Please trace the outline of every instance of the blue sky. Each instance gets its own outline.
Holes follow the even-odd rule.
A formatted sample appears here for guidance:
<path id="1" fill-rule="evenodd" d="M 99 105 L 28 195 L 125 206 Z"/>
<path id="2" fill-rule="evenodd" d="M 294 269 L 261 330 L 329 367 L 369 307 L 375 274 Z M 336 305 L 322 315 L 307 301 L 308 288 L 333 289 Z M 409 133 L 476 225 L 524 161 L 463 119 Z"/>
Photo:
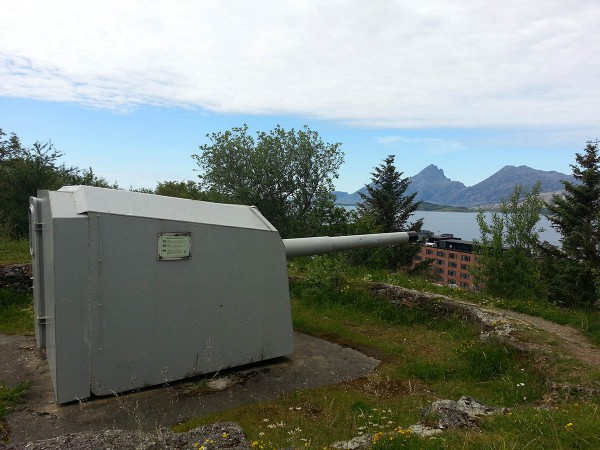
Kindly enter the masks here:
<path id="1" fill-rule="evenodd" d="M 352 193 L 369 181 L 369 172 L 389 154 L 395 154 L 398 169 L 411 177 L 431 163 L 443 169 L 448 177 L 472 186 L 508 164 L 570 173 L 570 165 L 587 140 L 599 138 L 600 60 L 594 57 L 600 46 L 600 8 L 597 1 L 508 1 L 500 3 L 457 1 L 449 4 L 433 1 L 338 1 L 334 2 L 242 1 L 169 2 L 165 1 L 44 2 L 7 0 L 0 19 L 0 129 L 18 134 L 25 145 L 50 139 L 63 154 L 65 164 L 93 168 L 96 173 L 124 187 L 154 187 L 157 181 L 193 179 L 197 174 L 192 156 L 205 141 L 207 134 L 247 123 L 251 131 L 268 131 L 276 125 L 297 129 L 307 124 L 327 142 L 341 142 L 346 158 L 335 187 Z"/>

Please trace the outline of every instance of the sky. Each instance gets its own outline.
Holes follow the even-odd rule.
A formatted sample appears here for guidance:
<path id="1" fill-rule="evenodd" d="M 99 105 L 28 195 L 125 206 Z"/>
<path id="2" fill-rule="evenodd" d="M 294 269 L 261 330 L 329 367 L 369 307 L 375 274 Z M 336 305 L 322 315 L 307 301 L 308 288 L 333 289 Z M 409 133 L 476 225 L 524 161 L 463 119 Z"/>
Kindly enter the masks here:
<path id="1" fill-rule="evenodd" d="M 448 178 L 473 186 L 507 165 L 526 165 L 538 169 L 570 173 L 576 152 L 581 152 L 588 141 L 600 138 L 600 4 L 597 0 L 542 0 L 493 2 L 480 0 L 435 1 L 373 0 L 294 0 L 62 1 L 3 0 L 0 22 L 0 129 L 17 134 L 24 145 L 51 140 L 66 164 L 88 169 L 123 187 L 155 187 L 158 181 L 196 179 L 198 167 L 191 155 L 199 153 L 199 146 L 209 142 L 206 135 L 246 124 L 252 133 L 271 130 L 278 124 L 289 130 L 307 125 L 329 143 L 341 142 L 346 160 L 335 183 L 337 190 L 354 192 L 370 180 L 370 172 L 389 154 L 396 155 L 396 167 L 406 176 L 413 176 L 431 163 L 443 169 Z"/>

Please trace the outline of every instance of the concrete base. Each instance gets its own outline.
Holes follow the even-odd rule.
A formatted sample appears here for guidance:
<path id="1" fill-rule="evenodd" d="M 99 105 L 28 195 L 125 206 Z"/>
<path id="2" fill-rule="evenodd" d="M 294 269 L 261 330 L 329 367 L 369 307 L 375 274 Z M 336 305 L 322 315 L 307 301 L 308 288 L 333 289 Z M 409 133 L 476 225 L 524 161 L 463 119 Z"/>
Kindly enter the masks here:
<path id="1" fill-rule="evenodd" d="M 271 400 L 283 394 L 300 390 L 335 384 L 365 376 L 375 368 L 379 362 L 354 350 L 302 334 L 294 333 L 295 352 L 289 357 L 236 368 L 212 375 L 156 388 L 151 388 L 59 406 L 54 403 L 51 382 L 47 364 L 35 348 L 34 337 L 12 336 L 0 336 L 0 358 L 3 362 L 0 372 L 0 379 L 12 386 L 20 381 L 31 381 L 32 385 L 25 398 L 25 403 L 18 406 L 7 418 L 10 444 L 19 444 L 81 431 L 94 431 L 114 428 L 151 431 L 159 427 L 168 427 L 191 418 L 226 410 L 240 405 Z"/>

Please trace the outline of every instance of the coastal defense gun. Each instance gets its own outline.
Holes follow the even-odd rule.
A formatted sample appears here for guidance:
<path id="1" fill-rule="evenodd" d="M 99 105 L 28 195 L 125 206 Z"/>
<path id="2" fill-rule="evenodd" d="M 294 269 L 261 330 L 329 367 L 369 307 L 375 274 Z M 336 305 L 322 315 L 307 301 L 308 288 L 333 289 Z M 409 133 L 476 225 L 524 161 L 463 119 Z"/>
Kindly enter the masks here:
<path id="1" fill-rule="evenodd" d="M 37 347 L 45 350 L 57 403 L 64 403 L 99 395 L 113 394 L 290 354 L 294 348 L 287 273 L 286 258 L 338 250 L 401 243 L 417 239 L 417 233 L 399 233 L 338 237 L 323 237 L 282 240 L 278 232 L 254 207 L 220 204 L 123 191 L 82 186 L 69 186 L 56 191 L 40 191 L 30 202 L 30 238 L 34 279 L 34 310 Z"/>
<path id="2" fill-rule="evenodd" d="M 328 237 L 330 236 L 288 239 L 283 240 L 287 258 L 316 255 L 336 251 L 364 248 L 370 248 L 388 245 L 395 245 L 418 240 L 419 236 L 418 232 L 397 232 L 393 233 L 382 233 L 359 235 Z"/>

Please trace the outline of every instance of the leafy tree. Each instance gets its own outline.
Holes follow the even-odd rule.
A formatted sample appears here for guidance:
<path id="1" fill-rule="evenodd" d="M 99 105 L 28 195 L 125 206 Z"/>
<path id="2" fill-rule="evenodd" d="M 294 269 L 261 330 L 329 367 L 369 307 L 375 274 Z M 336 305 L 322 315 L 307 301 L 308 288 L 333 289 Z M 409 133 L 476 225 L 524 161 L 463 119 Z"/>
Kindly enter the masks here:
<path id="1" fill-rule="evenodd" d="M 209 134 L 210 143 L 200 146 L 201 154 L 193 156 L 201 169 L 201 185 L 212 197 L 220 201 L 253 205 L 277 228 L 283 237 L 306 236 L 323 232 L 323 223 L 332 218 L 336 221 L 343 215 L 343 211 L 334 205 L 333 188 L 333 179 L 338 177 L 338 172 L 343 160 L 340 143 L 331 144 L 323 142 L 317 133 L 306 126 L 301 130 L 285 130 L 279 125 L 269 132 L 258 132 L 256 140 L 248 134 L 248 129 L 245 125 L 227 131 Z"/>
<path id="2" fill-rule="evenodd" d="M 51 142 L 42 143 L 36 142 L 28 148 L 22 146 L 16 134 L 11 133 L 9 137 L 0 129 L 0 223 L 3 229 L 3 234 L 19 238 L 27 236 L 28 232 L 28 212 L 29 196 L 36 196 L 38 189 L 57 189 L 65 185 L 84 184 L 106 187 L 110 187 L 104 179 L 96 176 L 91 169 L 85 170 L 67 166 L 57 161 L 64 155 L 56 150 Z"/>
<path id="3" fill-rule="evenodd" d="M 157 183 L 157 186 L 154 192 L 156 194 L 166 196 L 197 200 L 206 200 L 207 195 L 202 191 L 198 183 L 189 180 L 187 181 L 166 181 Z"/>
<path id="4" fill-rule="evenodd" d="M 406 195 L 406 191 L 410 183 L 410 177 L 402 178 L 403 172 L 398 172 L 394 164 L 395 156 L 389 155 L 381 165 L 377 166 L 371 174 L 372 183 L 366 186 L 367 194 L 360 193 L 362 201 L 358 204 L 357 213 L 357 225 L 358 231 L 385 232 L 411 231 L 420 231 L 424 220 L 419 219 L 414 222 L 409 222 L 410 217 L 417 209 L 420 203 L 415 201 L 416 193 Z M 410 243 L 379 249 L 355 252 L 354 261 L 369 254 L 369 259 L 364 260 L 367 264 L 395 269 L 412 267 L 414 258 L 419 250 L 418 244 Z"/>
<path id="5" fill-rule="evenodd" d="M 515 186 L 508 199 L 503 199 L 499 213 L 492 213 L 491 223 L 487 223 L 483 210 L 478 213 L 477 220 L 481 235 L 480 242 L 476 240 L 479 266 L 475 266 L 471 269 L 477 283 L 483 285 L 486 291 L 492 294 L 513 298 L 540 297 L 540 267 L 535 255 L 539 242 L 539 233 L 543 230 L 537 226 L 544 203 L 540 197 L 541 183 L 537 182 L 529 192 L 519 185 Z"/>
<path id="6" fill-rule="evenodd" d="M 555 229 L 561 233 L 562 249 L 545 242 L 542 248 L 545 280 L 549 290 L 549 300 L 570 305 L 591 305 L 598 301 L 600 281 L 600 157 L 598 153 L 598 142 L 588 142 L 583 154 L 576 153 L 576 165 L 571 165 L 576 182 L 563 181 L 564 196 L 554 195 L 551 203 L 547 206 L 549 210 L 548 218 Z"/>

